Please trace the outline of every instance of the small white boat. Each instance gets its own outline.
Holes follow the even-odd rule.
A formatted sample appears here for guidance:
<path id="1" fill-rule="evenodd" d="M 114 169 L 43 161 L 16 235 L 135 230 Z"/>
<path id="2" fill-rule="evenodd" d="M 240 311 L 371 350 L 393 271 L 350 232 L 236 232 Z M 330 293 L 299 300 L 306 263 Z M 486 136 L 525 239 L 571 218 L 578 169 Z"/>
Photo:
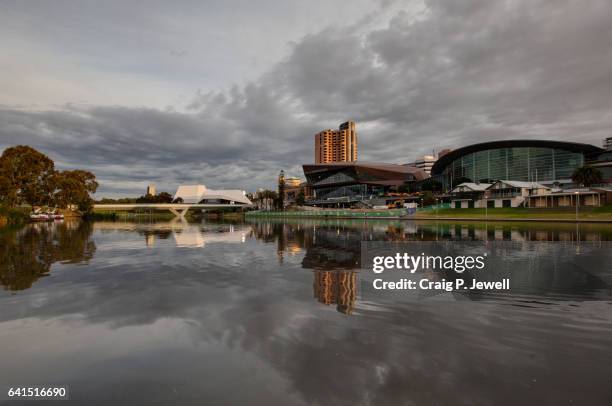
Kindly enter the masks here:
<path id="1" fill-rule="evenodd" d="M 31 214 L 30 215 L 30 219 L 34 221 L 49 221 L 53 219 L 47 214 L 45 213 L 33 213 Z"/>
<path id="2" fill-rule="evenodd" d="M 39 209 L 34 210 L 30 215 L 30 219 L 33 221 L 47 221 L 62 220 L 64 219 L 64 215 L 56 212 L 55 210 L 49 211 L 43 211 Z"/>

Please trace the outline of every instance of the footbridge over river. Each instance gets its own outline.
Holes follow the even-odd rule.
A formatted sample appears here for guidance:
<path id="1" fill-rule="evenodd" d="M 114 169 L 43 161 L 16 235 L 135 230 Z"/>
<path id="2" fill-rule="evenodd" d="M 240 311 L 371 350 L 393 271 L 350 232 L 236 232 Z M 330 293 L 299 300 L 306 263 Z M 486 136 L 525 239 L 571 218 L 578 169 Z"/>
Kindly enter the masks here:
<path id="1" fill-rule="evenodd" d="M 251 205 L 242 204 L 220 203 L 151 203 L 119 204 L 110 203 L 112 204 L 94 204 L 94 210 L 125 211 L 129 211 L 141 209 L 168 210 L 178 218 L 184 218 L 189 209 L 208 209 L 231 208 L 235 208 L 250 207 Z"/>
<path id="2" fill-rule="evenodd" d="M 142 209 L 167 210 L 174 214 L 177 218 L 184 219 L 186 214 L 189 209 L 206 209 L 235 208 L 251 207 L 252 203 L 246 196 L 246 192 L 239 190 L 212 190 L 203 185 L 180 185 L 173 197 L 177 201 L 181 201 L 174 203 L 121 203 L 95 204 L 93 208 L 98 210 L 121 211 L 128 211 Z"/>

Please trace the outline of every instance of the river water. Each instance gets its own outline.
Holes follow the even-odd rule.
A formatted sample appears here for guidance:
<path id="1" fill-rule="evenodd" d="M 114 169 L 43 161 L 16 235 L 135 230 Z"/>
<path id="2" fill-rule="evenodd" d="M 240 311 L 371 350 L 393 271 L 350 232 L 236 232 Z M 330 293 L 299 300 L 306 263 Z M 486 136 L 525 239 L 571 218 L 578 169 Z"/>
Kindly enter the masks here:
<path id="1" fill-rule="evenodd" d="M 70 398 L 74 404 L 154 404 L 411 405 L 612 405 L 612 263 L 581 267 L 579 254 L 573 270 L 558 273 L 537 268 L 522 270 L 520 289 L 488 294 L 442 294 L 415 301 L 382 295 L 366 295 L 360 275 L 361 241 L 512 241 L 516 243 L 546 241 L 580 252 L 585 245 L 605 250 L 612 238 L 612 226 L 580 224 L 459 223 L 358 220 L 340 221 L 262 221 L 247 222 L 163 223 L 80 222 L 53 224 L 32 224 L 18 230 L 0 229 L 0 385 L 69 385 Z"/>

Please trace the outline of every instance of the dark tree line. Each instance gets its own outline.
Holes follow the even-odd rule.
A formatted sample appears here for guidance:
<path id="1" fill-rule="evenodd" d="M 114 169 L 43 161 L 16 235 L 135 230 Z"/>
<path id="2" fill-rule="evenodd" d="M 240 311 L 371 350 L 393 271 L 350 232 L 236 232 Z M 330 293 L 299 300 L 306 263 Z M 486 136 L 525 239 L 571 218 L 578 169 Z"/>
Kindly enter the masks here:
<path id="1" fill-rule="evenodd" d="M 576 183 L 585 187 L 589 187 L 593 185 L 600 184 L 603 182 L 603 173 L 598 169 L 592 166 L 585 165 L 576 169 L 572 175 L 572 180 Z"/>
<path id="2" fill-rule="evenodd" d="M 55 169 L 54 161 L 40 152 L 28 146 L 20 145 L 5 149 L 0 158 L 0 204 L 10 207 L 25 204 L 33 206 L 52 206 L 62 208 L 74 205 L 83 212 L 89 212 L 94 202 L 91 196 L 99 187 L 94 174 L 88 171 L 80 170 L 71 170 L 59 171 Z"/>
<path id="3" fill-rule="evenodd" d="M 166 192 L 160 192 L 159 194 L 153 195 L 148 194 L 135 198 L 122 198 L 116 199 L 108 198 L 104 198 L 98 201 L 98 203 L 103 204 L 123 204 L 146 203 L 183 203 L 183 199 L 181 198 L 174 199 L 170 193 Z"/>

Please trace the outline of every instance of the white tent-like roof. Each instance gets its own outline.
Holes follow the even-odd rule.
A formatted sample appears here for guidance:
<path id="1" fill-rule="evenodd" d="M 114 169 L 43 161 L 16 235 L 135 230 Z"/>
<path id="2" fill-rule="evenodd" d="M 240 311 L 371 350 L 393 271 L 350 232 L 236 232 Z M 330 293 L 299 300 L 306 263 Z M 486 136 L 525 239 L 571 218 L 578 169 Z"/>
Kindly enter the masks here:
<path id="1" fill-rule="evenodd" d="M 241 204 L 251 205 L 252 203 L 246 196 L 245 192 L 241 190 L 215 190 L 209 189 L 204 185 L 180 185 L 174 195 L 174 199 L 181 198 L 184 203 L 189 203 L 196 204 L 205 199 L 208 200 L 225 200 Z"/>

